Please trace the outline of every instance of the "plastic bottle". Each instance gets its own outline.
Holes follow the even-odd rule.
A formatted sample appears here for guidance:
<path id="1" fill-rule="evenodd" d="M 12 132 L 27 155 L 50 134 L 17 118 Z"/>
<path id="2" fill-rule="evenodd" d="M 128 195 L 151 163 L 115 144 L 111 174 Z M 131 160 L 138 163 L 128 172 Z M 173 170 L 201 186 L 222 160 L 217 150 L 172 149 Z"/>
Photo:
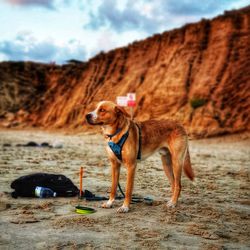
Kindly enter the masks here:
<path id="1" fill-rule="evenodd" d="M 35 189 L 35 196 L 41 198 L 57 197 L 56 196 L 56 192 L 55 192 L 49 188 L 48 188 L 37 186 Z"/>

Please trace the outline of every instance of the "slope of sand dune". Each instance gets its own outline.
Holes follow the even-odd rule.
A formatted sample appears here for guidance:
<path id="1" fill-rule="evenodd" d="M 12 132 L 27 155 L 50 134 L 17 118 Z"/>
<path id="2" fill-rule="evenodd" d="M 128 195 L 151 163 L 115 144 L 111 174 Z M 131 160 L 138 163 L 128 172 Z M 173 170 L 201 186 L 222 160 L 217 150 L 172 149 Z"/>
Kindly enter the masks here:
<path id="1" fill-rule="evenodd" d="M 0 138 L 0 249 L 155 249 L 250 249 L 249 235 L 250 203 L 249 197 L 250 185 L 249 177 L 250 143 L 249 135 L 245 134 L 189 142 L 193 168 L 196 174 L 196 181 L 194 186 L 184 175 L 182 183 L 183 188 L 179 204 L 176 209 L 167 209 L 165 199 L 170 197 L 170 187 L 161 167 L 160 158 L 157 154 L 138 165 L 134 194 L 141 196 L 153 197 L 154 201 L 151 206 L 144 203 L 133 204 L 128 214 L 117 214 L 116 209 L 121 205 L 122 201 L 117 201 L 114 208 L 109 210 L 100 208 L 102 202 L 89 202 L 75 198 L 57 198 L 49 199 L 23 198 L 13 199 L 10 195 L 11 190 L 10 185 L 15 178 L 31 173 L 39 172 L 58 173 L 66 175 L 77 185 L 79 185 L 78 171 L 80 166 L 84 166 L 84 177 L 83 182 L 84 188 L 103 196 L 108 195 L 110 185 L 109 164 L 104 148 L 104 143 L 101 136 L 84 134 L 74 135 L 33 131 L 25 131 L 1 130 Z M 63 148 L 38 148 L 16 147 L 15 144 L 26 143 L 30 141 L 54 143 L 56 141 L 63 144 Z M 79 215 L 74 212 L 74 207 L 78 204 L 94 207 L 98 211 L 90 215 Z M 122 170 L 120 183 L 124 187 L 125 183 L 126 171 Z"/>

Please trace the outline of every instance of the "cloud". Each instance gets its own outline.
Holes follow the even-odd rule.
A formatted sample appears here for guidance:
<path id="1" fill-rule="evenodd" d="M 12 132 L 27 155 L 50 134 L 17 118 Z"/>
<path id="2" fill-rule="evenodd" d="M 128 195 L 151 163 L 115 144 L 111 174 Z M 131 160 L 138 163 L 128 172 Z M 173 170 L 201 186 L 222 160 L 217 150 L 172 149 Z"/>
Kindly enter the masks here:
<path id="1" fill-rule="evenodd" d="M 92 8 L 89 12 L 89 21 L 84 28 L 99 30 L 103 28 L 103 27 L 111 29 L 121 33 L 128 30 L 134 30 L 143 31 L 149 34 L 160 32 L 176 26 L 183 25 L 187 22 L 197 21 L 203 17 L 208 18 L 222 13 L 226 9 L 230 10 L 230 9 L 244 6 L 246 4 L 246 0 L 211 0 L 207 1 L 195 0 L 156 0 L 152 1 L 146 0 L 124 0 L 122 8 L 118 4 L 122 1 L 114 0 L 105 0 L 95 9 Z M 180 19 L 184 22 L 180 24 Z"/>
<path id="2" fill-rule="evenodd" d="M 40 7 L 51 10 L 57 10 L 61 7 L 68 7 L 75 3 L 80 3 L 81 0 L 4 0 L 5 2 L 14 6 L 29 7 Z"/>
<path id="3" fill-rule="evenodd" d="M 226 8 L 230 8 L 238 1 L 232 0 L 211 0 L 207 1 L 193 0 L 184 0 L 178 1 L 177 5 L 175 0 L 170 0 L 166 1 L 160 0 L 162 8 L 163 6 L 162 10 L 172 14 L 173 15 L 188 15 L 203 16 L 208 14 L 211 15 L 222 11 Z M 241 0 L 240 0 L 237 2 L 245 2 Z"/>
<path id="4" fill-rule="evenodd" d="M 11 8 L 5 4 L 0 3 L 0 7 L 6 8 L 6 12 L 3 8 L 1 17 L 2 23 L 7 23 L 8 25 L 2 25 L 0 43 L 0 60 L 32 60 L 45 62 L 52 61 L 56 61 L 60 63 L 70 59 L 85 60 L 90 57 L 101 51 L 106 51 L 121 46 L 125 46 L 135 40 L 141 40 L 153 34 L 179 27 L 187 23 L 199 21 L 202 18 L 209 18 L 223 13 L 225 9 L 239 8 L 247 5 L 249 0 L 211 0 L 207 1 L 195 0 L 123 0 L 10 0 L 3 0 L 8 3 L 17 6 L 21 6 L 24 8 Z M 27 32 L 19 33 L 13 38 L 19 28 L 29 30 L 33 33 Z M 53 38 L 45 38 L 50 35 Z M 34 33 L 38 39 L 35 39 Z"/>
<path id="5" fill-rule="evenodd" d="M 128 0 L 126 3 L 124 8 L 119 8 L 118 1 L 114 0 L 107 0 L 102 2 L 96 10 L 91 10 L 89 14 L 90 19 L 88 23 L 85 28 L 95 29 L 93 30 L 99 29 L 103 27 L 108 27 L 118 32 L 123 32 L 129 30 L 138 29 L 145 30 L 150 33 L 156 29 L 157 23 L 157 18 L 154 17 L 142 12 L 138 9 L 138 5 L 136 5 L 135 1 Z"/>
<path id="6" fill-rule="evenodd" d="M 71 40 L 67 42 L 67 44 L 62 45 L 58 45 L 51 39 L 44 40 L 42 41 L 38 41 L 33 37 L 31 33 L 27 32 L 22 32 L 17 35 L 13 41 L 4 40 L 0 42 L 0 53 L 6 60 L 19 61 L 33 61 L 46 62 L 55 61 L 61 64 L 70 59 L 85 60 L 86 54 L 85 48 L 79 41 L 75 40 Z"/>
<path id="7" fill-rule="evenodd" d="M 5 0 L 6 2 L 12 4 L 12 5 L 25 6 L 23 7 L 28 6 L 37 6 L 44 7 L 50 9 L 54 9 L 54 4 L 53 6 L 54 0 Z"/>

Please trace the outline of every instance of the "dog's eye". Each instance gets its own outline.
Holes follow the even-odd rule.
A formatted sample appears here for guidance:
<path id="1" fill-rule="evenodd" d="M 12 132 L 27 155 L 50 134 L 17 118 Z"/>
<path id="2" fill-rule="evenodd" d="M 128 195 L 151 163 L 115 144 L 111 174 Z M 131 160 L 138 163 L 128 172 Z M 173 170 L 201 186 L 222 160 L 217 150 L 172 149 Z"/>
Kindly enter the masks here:
<path id="1" fill-rule="evenodd" d="M 100 112 L 105 112 L 107 110 L 104 109 L 100 109 Z"/>

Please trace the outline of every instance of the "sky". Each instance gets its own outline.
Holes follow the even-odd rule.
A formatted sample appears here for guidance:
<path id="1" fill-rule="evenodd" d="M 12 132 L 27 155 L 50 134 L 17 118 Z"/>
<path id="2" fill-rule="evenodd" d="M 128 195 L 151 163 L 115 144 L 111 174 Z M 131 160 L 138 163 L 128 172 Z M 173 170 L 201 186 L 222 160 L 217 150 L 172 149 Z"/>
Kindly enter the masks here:
<path id="1" fill-rule="evenodd" d="M 115 48 L 125 46 L 136 40 L 141 40 L 158 33 L 180 27 L 187 23 L 197 22 L 202 18 L 211 18 L 223 13 L 226 10 L 236 9 L 247 6 L 250 0 L 0 0 L 0 61 L 33 61 L 49 63 L 54 62 L 59 64 L 63 64 L 72 59 L 86 61 L 102 51 L 105 52 Z"/>

